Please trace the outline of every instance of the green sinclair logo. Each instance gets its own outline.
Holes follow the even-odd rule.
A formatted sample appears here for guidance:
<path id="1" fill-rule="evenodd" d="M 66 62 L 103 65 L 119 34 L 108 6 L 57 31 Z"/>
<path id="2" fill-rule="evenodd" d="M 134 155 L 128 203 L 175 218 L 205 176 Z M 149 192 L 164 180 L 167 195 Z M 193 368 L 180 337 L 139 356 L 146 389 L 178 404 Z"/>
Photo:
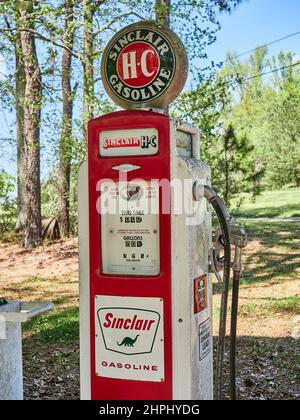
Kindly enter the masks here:
<path id="1" fill-rule="evenodd" d="M 98 310 L 97 315 L 101 330 L 103 343 L 106 350 L 117 353 L 127 355 L 148 354 L 152 352 L 156 342 L 157 333 L 160 322 L 160 314 L 155 311 L 131 308 L 102 308 Z"/>
<path id="2" fill-rule="evenodd" d="M 130 347 L 134 347 L 135 344 L 137 340 L 140 336 L 138 334 L 135 339 L 133 339 L 129 337 L 124 338 L 121 344 L 120 345 L 117 341 L 117 344 L 120 348 L 121 346 Z"/>

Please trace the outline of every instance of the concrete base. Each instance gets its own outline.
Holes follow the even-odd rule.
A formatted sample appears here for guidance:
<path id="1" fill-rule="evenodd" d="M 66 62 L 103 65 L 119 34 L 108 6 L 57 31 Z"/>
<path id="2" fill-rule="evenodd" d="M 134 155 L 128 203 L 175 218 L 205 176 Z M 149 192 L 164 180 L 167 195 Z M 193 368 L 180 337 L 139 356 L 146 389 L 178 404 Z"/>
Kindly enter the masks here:
<path id="1" fill-rule="evenodd" d="M 0 321 L 3 329 L 2 332 L 6 336 L 5 340 L 0 338 L 0 400 L 23 400 L 23 381 L 22 358 L 22 344 L 21 323 L 15 323 Z"/>
<path id="2" fill-rule="evenodd" d="M 48 303 L 25 303 L 13 301 L 0 307 L 0 400 L 23 400 L 23 380 L 22 357 L 22 330 L 21 325 L 29 320 L 53 309 L 53 305 Z"/>

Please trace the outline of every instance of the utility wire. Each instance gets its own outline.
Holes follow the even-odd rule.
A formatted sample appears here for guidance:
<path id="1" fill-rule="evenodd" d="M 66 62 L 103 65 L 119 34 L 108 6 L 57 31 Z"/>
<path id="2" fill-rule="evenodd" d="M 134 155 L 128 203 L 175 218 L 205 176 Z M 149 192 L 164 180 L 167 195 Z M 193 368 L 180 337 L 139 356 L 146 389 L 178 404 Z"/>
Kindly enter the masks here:
<path id="1" fill-rule="evenodd" d="M 298 66 L 300 65 L 300 61 L 297 61 L 299 62 L 286 66 L 285 66 L 271 70 L 270 71 L 255 75 L 241 80 L 239 83 L 242 84 L 250 80 L 251 80 L 268 75 L 281 71 Z M 231 81 L 230 84 L 232 83 Z"/>
<path id="2" fill-rule="evenodd" d="M 263 45 L 257 47 L 253 49 L 236 55 L 228 59 L 228 58 L 224 60 L 219 62 L 216 66 L 220 66 L 230 61 L 230 60 L 234 60 L 238 58 L 240 58 L 255 52 L 266 47 L 270 46 L 290 38 L 295 36 L 300 35 L 300 31 L 298 31 L 296 32 L 283 37 L 270 42 Z M 207 69 L 211 66 L 207 66 L 207 67 L 201 69 L 200 71 L 208 70 Z"/>
<path id="3" fill-rule="evenodd" d="M 290 38 L 300 34 L 300 31 L 298 31 L 294 33 L 278 39 L 271 42 L 258 47 L 253 49 L 237 55 L 231 58 L 234 59 L 239 58 L 252 53 L 269 46 L 273 45 L 282 41 Z M 229 59 L 225 60 L 228 61 L 228 60 Z"/>
<path id="4" fill-rule="evenodd" d="M 268 75 L 276 73 L 280 71 L 286 70 L 300 65 L 300 61 L 297 62 L 287 66 L 285 66 L 268 71 L 263 73 L 248 77 L 244 78 L 245 79 L 229 81 L 218 87 L 208 93 L 213 94 L 218 91 L 223 89 L 226 86 L 233 87 L 236 82 L 237 84 L 242 85 L 248 81 L 252 80 Z"/>

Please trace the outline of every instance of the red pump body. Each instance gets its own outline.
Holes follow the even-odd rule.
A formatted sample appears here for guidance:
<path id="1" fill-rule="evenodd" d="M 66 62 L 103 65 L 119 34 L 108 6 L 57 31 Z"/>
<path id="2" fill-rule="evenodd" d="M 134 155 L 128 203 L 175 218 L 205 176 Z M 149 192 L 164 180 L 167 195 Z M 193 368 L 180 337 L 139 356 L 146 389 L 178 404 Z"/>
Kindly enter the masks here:
<path id="1" fill-rule="evenodd" d="M 97 206 L 101 192 L 101 182 L 105 179 L 113 180 L 118 185 L 120 172 L 116 169 L 128 164 L 137 169 L 126 172 L 129 183 L 137 178 L 150 182 L 154 178 L 159 181 L 166 179 L 170 181 L 170 119 L 166 115 L 144 111 L 122 111 L 100 117 L 89 123 L 88 165 L 89 175 L 89 212 L 90 246 L 90 360 L 91 398 L 95 400 L 172 399 L 172 324 L 171 307 L 171 223 L 170 214 L 159 214 L 159 273 L 154 275 L 122 274 L 104 273 L 101 241 L 103 225 Z M 101 310 L 106 310 L 102 302 L 96 307 L 97 298 L 105 302 L 105 297 L 113 297 L 128 302 L 127 323 L 122 326 L 122 318 L 126 322 L 125 316 L 119 314 L 119 330 L 124 331 L 124 339 L 134 340 L 134 333 L 140 332 L 145 333 L 138 323 L 139 311 L 145 307 L 149 308 L 149 300 L 143 307 L 143 298 L 159 299 L 163 304 L 163 309 L 159 316 L 163 345 L 163 360 L 159 360 L 163 366 L 163 376 L 159 379 L 147 381 L 147 373 L 152 369 L 156 370 L 162 367 L 146 365 L 149 352 L 135 357 L 133 353 L 116 355 L 117 347 L 110 352 L 118 359 L 102 358 L 100 349 L 98 358 L 96 353 L 97 341 L 105 340 L 104 327 L 113 325 L 114 312 L 106 312 L 99 330 L 99 322 L 101 323 Z M 144 141 L 145 149 L 136 144 L 138 150 L 133 152 L 135 137 L 125 136 L 125 140 L 112 136 L 115 131 L 146 133 L 150 130 L 157 130 L 157 150 L 153 150 L 151 155 L 143 155 L 143 149 L 147 154 L 147 145 Z M 108 372 L 107 376 L 115 376 L 112 372 L 116 370 L 116 376 L 133 375 L 142 370 L 142 380 L 120 379 L 105 376 L 105 367 Z M 101 374 L 97 373 L 100 368 L 96 363 L 103 364 Z M 125 346 L 124 351 L 132 351 L 133 347 Z M 101 133 L 106 133 L 99 147 Z M 162 202 L 162 192 L 159 188 L 159 201 Z M 109 156 L 101 156 L 101 149 L 106 152 Z M 138 155 L 126 156 L 126 149 L 131 153 Z M 134 246 L 128 252 L 140 251 Z M 131 325 L 136 320 L 137 330 Z M 136 230 L 136 222 L 130 228 Z M 142 321 L 146 320 L 142 313 Z M 108 341 L 111 340 L 108 332 Z M 124 153 L 124 156 L 116 156 Z M 121 334 L 119 344 L 122 338 Z"/>

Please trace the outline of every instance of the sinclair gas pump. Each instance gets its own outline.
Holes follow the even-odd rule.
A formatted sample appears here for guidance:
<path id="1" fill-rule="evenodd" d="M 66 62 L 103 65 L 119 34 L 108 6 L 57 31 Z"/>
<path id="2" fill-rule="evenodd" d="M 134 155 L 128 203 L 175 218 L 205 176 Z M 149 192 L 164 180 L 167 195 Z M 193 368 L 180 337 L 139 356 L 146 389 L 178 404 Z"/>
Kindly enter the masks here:
<path id="1" fill-rule="evenodd" d="M 247 244 L 244 232 L 231 226 L 226 208 L 210 187 L 210 169 L 200 158 L 200 142 L 198 130 L 186 124 L 173 121 L 163 111 L 180 93 L 186 81 L 188 69 L 188 59 L 181 41 L 170 29 L 151 22 L 142 22 L 125 28 L 113 38 L 105 50 L 102 68 L 102 79 L 107 92 L 115 102 L 126 110 L 102 116 L 89 123 L 88 164 L 82 166 L 79 179 L 79 216 L 81 339 L 81 399 L 116 400 L 172 400 L 181 399 L 200 400 L 213 398 L 212 289 L 211 272 L 219 273 L 224 268 L 223 282 L 224 286 L 216 377 L 216 397 L 221 397 L 224 344 L 231 261 L 231 242 L 236 246 L 235 260 L 236 286 L 234 296 L 238 297 L 238 275 L 240 271 L 240 250 Z M 216 210 L 222 228 L 212 236 L 211 208 Z M 232 324 L 233 338 L 236 327 L 234 319 Z"/>

